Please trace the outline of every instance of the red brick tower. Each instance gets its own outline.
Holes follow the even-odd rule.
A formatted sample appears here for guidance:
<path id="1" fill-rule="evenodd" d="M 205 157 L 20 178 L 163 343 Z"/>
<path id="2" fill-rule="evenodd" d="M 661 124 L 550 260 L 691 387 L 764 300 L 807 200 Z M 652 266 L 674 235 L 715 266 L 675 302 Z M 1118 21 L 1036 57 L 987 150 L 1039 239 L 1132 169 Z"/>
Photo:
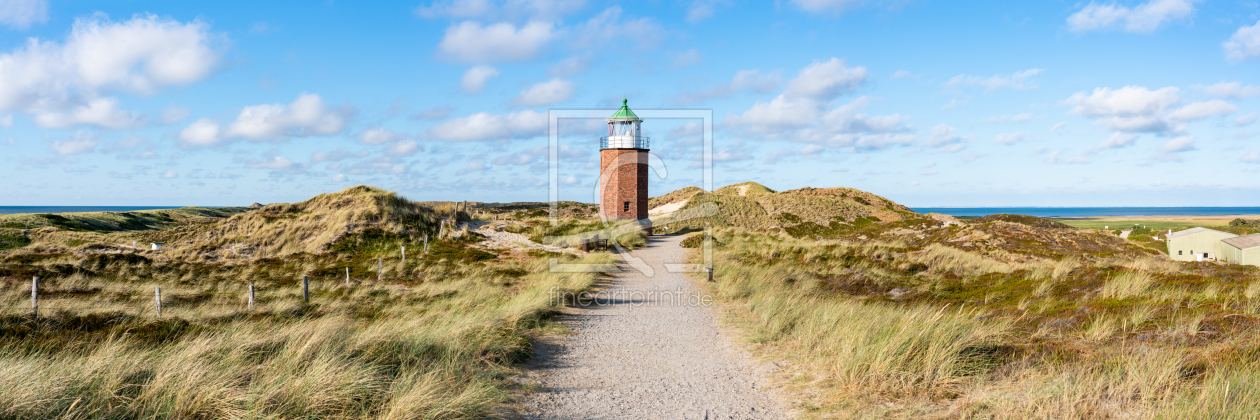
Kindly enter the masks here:
<path id="1" fill-rule="evenodd" d="M 600 209 L 601 217 L 610 220 L 638 220 L 649 233 L 651 226 L 648 217 L 648 154 L 649 138 L 641 135 L 641 120 L 628 108 L 627 101 L 623 99 L 623 106 L 611 117 L 606 119 L 609 131 L 608 136 L 601 138 Z"/>

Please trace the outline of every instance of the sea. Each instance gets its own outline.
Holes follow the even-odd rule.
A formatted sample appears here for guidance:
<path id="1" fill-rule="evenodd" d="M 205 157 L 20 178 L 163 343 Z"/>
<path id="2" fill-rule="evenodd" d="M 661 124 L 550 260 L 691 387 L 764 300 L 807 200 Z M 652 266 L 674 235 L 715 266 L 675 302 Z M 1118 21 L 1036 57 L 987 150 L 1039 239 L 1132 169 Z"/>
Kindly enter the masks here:
<path id="1" fill-rule="evenodd" d="M 140 210 L 163 209 L 168 209 L 181 208 L 185 206 L 0 206 L 0 214 L 41 213 L 66 213 L 89 212 L 120 212 Z"/>
<path id="2" fill-rule="evenodd" d="M 973 208 L 963 207 L 930 207 L 928 208 L 911 208 L 914 212 L 923 213 L 939 213 L 957 217 L 966 216 L 984 216 L 992 214 L 1020 214 L 1048 218 L 1122 217 L 1127 216 L 1182 216 L 1193 215 L 1197 216 L 1226 215 L 1253 215 L 1260 214 L 1260 207 L 977 207 Z"/>

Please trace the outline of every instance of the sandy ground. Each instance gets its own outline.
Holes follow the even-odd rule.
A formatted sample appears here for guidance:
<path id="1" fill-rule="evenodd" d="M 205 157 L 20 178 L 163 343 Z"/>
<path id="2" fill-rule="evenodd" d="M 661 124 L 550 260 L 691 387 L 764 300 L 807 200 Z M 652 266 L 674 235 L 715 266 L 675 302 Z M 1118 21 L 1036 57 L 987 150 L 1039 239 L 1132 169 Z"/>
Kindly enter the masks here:
<path id="1" fill-rule="evenodd" d="M 496 222 L 474 221 L 469 223 L 472 230 L 485 236 L 487 240 L 479 244 L 480 248 L 517 250 L 540 249 L 554 252 L 579 253 L 581 252 L 570 248 L 563 248 L 535 243 L 526 236 L 521 234 L 506 232 L 502 230 L 509 222 Z"/>
<path id="2" fill-rule="evenodd" d="M 684 273 L 668 273 L 663 264 L 682 263 L 685 251 L 678 246 L 681 236 L 657 236 L 650 239 L 648 246 L 631 254 L 652 266 L 652 276 L 625 265 L 612 281 L 600 288 L 595 305 L 566 308 L 560 319 L 574 334 L 535 342 L 533 360 L 524 376 L 516 379 L 539 390 L 524 397 L 520 416 L 530 419 L 779 419 L 789 417 L 781 401 L 768 386 L 773 366 L 754 361 L 720 330 L 713 307 L 691 303 L 704 295 L 691 284 L 695 280 Z"/>

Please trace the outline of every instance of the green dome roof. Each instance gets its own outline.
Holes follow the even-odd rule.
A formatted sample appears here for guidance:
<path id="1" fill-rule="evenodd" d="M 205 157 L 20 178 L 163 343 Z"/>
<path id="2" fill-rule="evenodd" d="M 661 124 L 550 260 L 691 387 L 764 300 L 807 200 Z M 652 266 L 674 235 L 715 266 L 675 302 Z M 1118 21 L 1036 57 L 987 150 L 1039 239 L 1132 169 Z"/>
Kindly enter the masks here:
<path id="1" fill-rule="evenodd" d="M 610 122 L 614 121 L 643 121 L 629 109 L 627 104 L 628 100 L 623 98 L 623 106 L 616 111 L 611 117 L 605 120 Z"/>

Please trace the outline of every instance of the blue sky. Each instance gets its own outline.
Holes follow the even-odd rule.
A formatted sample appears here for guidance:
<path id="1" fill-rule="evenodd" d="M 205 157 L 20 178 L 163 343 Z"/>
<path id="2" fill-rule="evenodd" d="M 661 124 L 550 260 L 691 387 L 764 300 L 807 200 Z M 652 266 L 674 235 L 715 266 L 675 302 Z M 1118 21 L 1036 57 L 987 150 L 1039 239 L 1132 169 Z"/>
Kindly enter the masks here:
<path id="1" fill-rule="evenodd" d="M 195 2 L 0 0 L 0 205 L 230 205 L 293 201 L 359 184 L 379 186 L 418 200 L 542 201 L 547 199 L 547 110 L 616 108 L 627 97 L 633 109 L 711 109 L 715 116 L 715 181 L 718 186 L 752 180 L 777 189 L 844 186 L 867 190 L 913 206 L 1260 206 L 1260 3 L 1177 0 L 1098 2 L 976 2 L 843 0 L 602 2 L 591 0 L 384 2 Z M 654 196 L 701 181 L 698 121 L 645 121 L 644 127 L 669 176 L 651 181 Z M 561 123 L 560 198 L 592 202 L 602 121 Z"/>

